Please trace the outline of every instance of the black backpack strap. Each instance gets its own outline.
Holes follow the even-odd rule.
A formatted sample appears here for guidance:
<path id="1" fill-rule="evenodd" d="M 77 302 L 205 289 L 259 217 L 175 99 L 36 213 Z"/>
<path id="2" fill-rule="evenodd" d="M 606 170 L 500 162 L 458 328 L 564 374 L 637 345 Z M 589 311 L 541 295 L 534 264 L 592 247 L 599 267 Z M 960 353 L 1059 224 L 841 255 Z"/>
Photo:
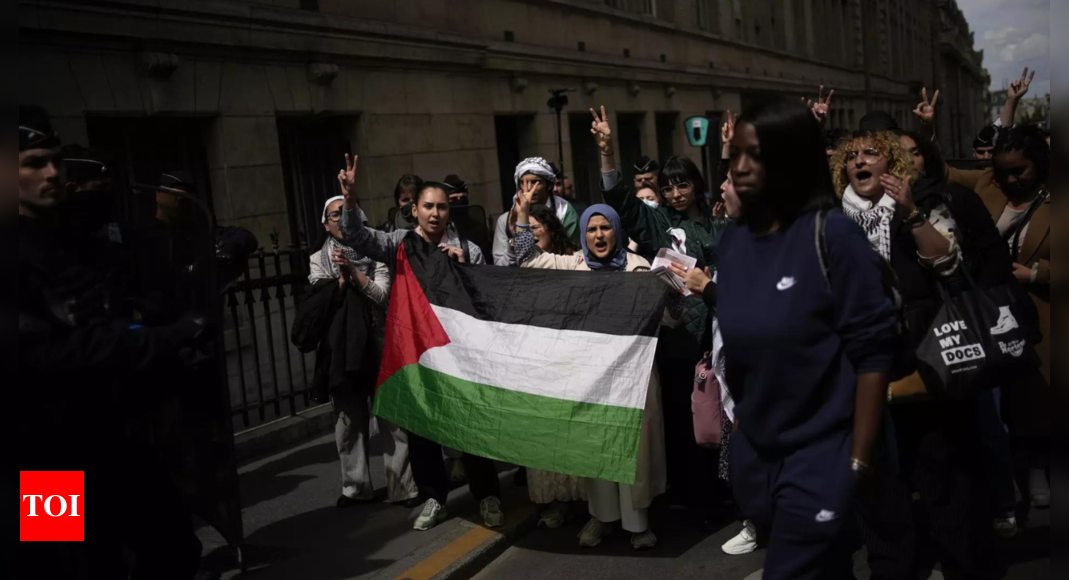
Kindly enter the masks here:
<path id="1" fill-rule="evenodd" d="M 830 275 L 827 260 L 826 226 L 829 210 L 822 209 L 817 213 L 815 231 L 815 245 L 822 273 L 829 287 L 831 286 Z"/>
<path id="2" fill-rule="evenodd" d="M 1025 214 L 1010 228 L 1005 235 L 1005 239 L 1008 240 L 1012 237 L 1013 241 L 1012 251 L 1011 255 L 1014 262 L 1018 262 L 1020 258 L 1020 251 L 1021 235 L 1026 225 L 1028 225 L 1039 207 L 1043 205 L 1049 197 L 1049 193 L 1044 190 L 1037 197 L 1029 207 Z"/>

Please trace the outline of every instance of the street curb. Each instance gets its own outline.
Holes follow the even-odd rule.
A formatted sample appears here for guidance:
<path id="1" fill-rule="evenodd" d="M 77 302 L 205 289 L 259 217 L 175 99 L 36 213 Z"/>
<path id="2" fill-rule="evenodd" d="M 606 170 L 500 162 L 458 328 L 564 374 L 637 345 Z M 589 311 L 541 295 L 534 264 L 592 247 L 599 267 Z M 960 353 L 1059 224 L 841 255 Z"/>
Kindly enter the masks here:
<path id="1" fill-rule="evenodd" d="M 432 580 L 470 580 L 500 556 L 513 544 L 527 534 L 535 530 L 540 519 L 540 512 L 536 509 L 532 509 L 530 514 L 516 519 L 514 524 L 509 525 L 503 530 L 470 551 L 454 563 L 433 577 Z"/>
<path id="2" fill-rule="evenodd" d="M 330 433 L 334 425 L 333 409 L 329 403 L 303 411 L 298 415 L 277 420 L 234 435 L 236 463 L 240 466 L 270 455 L 302 444 Z"/>

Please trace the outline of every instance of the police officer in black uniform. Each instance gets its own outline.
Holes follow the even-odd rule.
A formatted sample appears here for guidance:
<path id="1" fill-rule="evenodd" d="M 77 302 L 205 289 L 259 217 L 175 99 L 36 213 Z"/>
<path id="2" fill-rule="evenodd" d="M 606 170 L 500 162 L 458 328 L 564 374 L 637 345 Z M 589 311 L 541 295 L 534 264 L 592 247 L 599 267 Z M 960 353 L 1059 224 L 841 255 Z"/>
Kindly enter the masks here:
<path id="1" fill-rule="evenodd" d="M 126 384 L 123 379 L 148 368 L 178 367 L 206 333 L 204 317 L 189 313 L 176 317 L 175 323 L 150 329 L 117 313 L 112 304 L 113 289 L 93 264 L 80 260 L 70 246 L 78 242 L 63 226 L 64 180 L 59 140 L 45 111 L 35 106 L 19 106 L 18 221 L 19 246 L 17 279 L 18 340 L 17 387 L 10 390 L 15 394 L 17 455 L 20 471 L 85 471 L 86 495 L 92 495 L 95 514 L 86 525 L 86 543 L 38 543 L 20 548 L 23 577 L 47 577 L 109 579 L 131 577 L 122 544 L 148 532 L 136 527 L 154 507 L 138 500 L 129 488 L 133 460 L 125 452 L 124 422 L 120 410 L 125 400 L 153 389 L 153 383 Z M 133 578 L 191 578 L 195 572 L 196 559 L 191 570 L 179 562 L 165 570 L 132 570 Z"/>

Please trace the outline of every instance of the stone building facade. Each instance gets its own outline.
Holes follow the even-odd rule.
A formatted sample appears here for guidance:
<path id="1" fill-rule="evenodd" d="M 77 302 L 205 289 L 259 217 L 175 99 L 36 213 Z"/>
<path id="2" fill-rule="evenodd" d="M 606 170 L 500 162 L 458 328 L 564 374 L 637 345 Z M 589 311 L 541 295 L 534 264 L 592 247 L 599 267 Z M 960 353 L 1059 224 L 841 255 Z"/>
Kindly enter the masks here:
<path id="1" fill-rule="evenodd" d="M 719 116 L 771 95 L 814 96 L 820 84 L 836 90 L 831 127 L 853 128 L 868 109 L 889 109 L 909 128 L 922 85 L 942 89 L 940 138 L 949 156 L 966 156 L 973 135 L 986 119 L 986 78 L 967 23 L 951 0 L 113 0 L 19 0 L 19 99 L 49 108 L 65 140 L 111 150 L 122 160 L 128 183 L 150 182 L 157 172 L 182 166 L 201 179 L 220 221 L 254 230 L 264 245 L 314 241 L 321 201 L 336 191 L 335 177 L 345 151 L 360 155 L 360 197 L 373 222 L 382 221 L 393 204 L 393 186 L 404 172 L 436 180 L 455 173 L 470 182 L 473 200 L 492 216 L 501 212 L 512 192 L 511 167 L 520 156 L 539 155 L 558 161 L 557 116 L 546 105 L 550 89 L 577 88 L 562 116 L 563 163 L 583 196 L 596 200 L 596 158 L 589 136 L 589 107 L 605 105 L 613 116 L 622 164 L 641 154 L 663 158 L 679 152 L 698 160 L 703 153 L 687 145 L 682 122 L 691 115 Z"/>

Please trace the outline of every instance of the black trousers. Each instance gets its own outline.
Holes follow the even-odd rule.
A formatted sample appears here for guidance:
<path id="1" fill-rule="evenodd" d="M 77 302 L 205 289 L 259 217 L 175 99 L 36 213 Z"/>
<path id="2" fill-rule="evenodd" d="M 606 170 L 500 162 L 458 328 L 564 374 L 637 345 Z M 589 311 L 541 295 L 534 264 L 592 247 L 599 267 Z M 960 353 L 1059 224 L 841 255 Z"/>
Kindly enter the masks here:
<path id="1" fill-rule="evenodd" d="M 657 363 L 662 392 L 662 402 L 665 425 L 667 482 L 696 515 L 708 516 L 715 507 L 720 451 L 698 447 L 694 434 L 692 405 L 691 401 L 694 385 L 694 370 L 697 362 L 658 356 Z"/>
<path id="2" fill-rule="evenodd" d="M 408 436 L 413 477 L 422 497 L 435 500 L 444 507 L 449 491 L 449 480 L 443 456 L 443 450 L 440 444 L 406 431 Z M 470 491 L 478 502 L 492 496 L 500 498 L 500 483 L 496 469 L 492 460 L 464 453 L 462 459 L 467 477 Z"/>
<path id="3" fill-rule="evenodd" d="M 863 535 L 869 550 L 873 578 L 927 578 L 934 563 L 941 560 L 944 576 L 949 579 L 992 580 L 1004 577 L 1006 570 L 992 526 L 989 485 L 986 481 L 982 455 L 974 420 L 975 405 L 970 401 L 942 402 L 929 401 L 890 406 L 897 439 L 901 468 L 900 482 L 882 481 L 884 487 L 870 507 L 869 517 L 865 517 L 863 501 L 860 521 Z M 916 490 L 920 497 L 919 505 L 903 504 L 903 491 Z M 910 524 L 906 517 L 913 518 L 914 535 L 909 534 Z"/>

